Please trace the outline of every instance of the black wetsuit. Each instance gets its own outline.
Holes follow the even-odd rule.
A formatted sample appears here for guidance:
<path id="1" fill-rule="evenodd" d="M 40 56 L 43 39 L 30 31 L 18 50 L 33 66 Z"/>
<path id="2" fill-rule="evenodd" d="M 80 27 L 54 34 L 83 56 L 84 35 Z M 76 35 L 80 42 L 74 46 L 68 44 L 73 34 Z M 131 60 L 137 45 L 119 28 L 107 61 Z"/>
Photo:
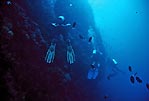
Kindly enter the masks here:
<path id="1" fill-rule="evenodd" d="M 61 34 L 63 37 L 64 41 L 67 41 L 69 38 L 68 32 L 70 31 L 72 26 L 70 25 L 72 24 L 56 24 L 52 26 L 51 30 L 52 34 L 52 38 L 55 39 L 57 39 Z"/>

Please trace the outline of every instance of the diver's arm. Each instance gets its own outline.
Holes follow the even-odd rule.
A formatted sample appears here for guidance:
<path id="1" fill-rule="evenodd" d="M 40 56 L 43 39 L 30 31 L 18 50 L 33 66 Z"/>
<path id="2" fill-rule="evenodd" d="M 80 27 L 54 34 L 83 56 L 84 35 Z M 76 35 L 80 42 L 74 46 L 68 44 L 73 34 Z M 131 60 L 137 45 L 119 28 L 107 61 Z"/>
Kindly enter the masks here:
<path id="1" fill-rule="evenodd" d="M 73 49 L 71 45 L 68 45 L 67 48 L 67 62 L 71 64 L 74 63 L 75 59 L 75 54 Z"/>
<path id="2" fill-rule="evenodd" d="M 55 23 L 51 23 L 51 25 L 54 27 L 56 27 L 59 26 Z"/>
<path id="3" fill-rule="evenodd" d="M 76 24 L 76 22 L 72 23 L 74 24 L 66 23 L 68 24 L 65 24 L 61 25 L 68 28 L 66 29 L 71 29 L 75 28 Z"/>
<path id="4" fill-rule="evenodd" d="M 65 24 L 62 24 L 63 27 L 69 27 L 67 28 L 71 27 L 70 28 L 73 26 L 69 23 Z"/>

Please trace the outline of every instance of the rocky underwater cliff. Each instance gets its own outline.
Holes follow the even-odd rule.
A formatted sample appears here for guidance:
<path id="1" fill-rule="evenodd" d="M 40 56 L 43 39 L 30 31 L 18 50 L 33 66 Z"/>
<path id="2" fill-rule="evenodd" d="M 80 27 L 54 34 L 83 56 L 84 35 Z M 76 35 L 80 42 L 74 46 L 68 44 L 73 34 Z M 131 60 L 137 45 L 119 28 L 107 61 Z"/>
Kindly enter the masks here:
<path id="1" fill-rule="evenodd" d="M 72 36 L 72 41 L 73 47 L 78 47 L 75 49 L 76 55 L 78 57 L 76 63 L 72 65 L 65 65 L 64 59 L 64 55 L 66 51 L 62 43 L 58 45 L 58 50 L 56 54 L 56 61 L 52 64 L 47 64 L 44 59 L 51 37 L 48 33 L 50 33 L 47 26 L 48 25 L 47 20 L 52 21 L 56 15 L 60 15 L 59 10 L 55 8 L 51 5 L 50 8 L 54 10 L 46 12 L 44 9 L 45 12 L 39 11 L 37 14 L 36 7 L 40 7 L 44 10 L 43 5 L 39 6 L 41 2 L 40 0 L 35 1 L 23 0 L 25 1 L 13 0 L 1 0 L 0 3 L 0 97 L 0 101 L 81 101 L 83 100 L 88 101 L 90 96 L 81 89 L 85 83 L 86 80 L 79 75 L 82 74 L 88 69 L 84 68 L 80 69 L 81 67 L 85 67 L 88 62 L 90 62 L 89 57 L 90 53 L 88 51 L 92 50 L 92 46 L 90 46 L 83 41 L 84 47 L 80 49 L 81 45 L 77 45 L 81 42 L 76 34 Z M 79 28 L 82 32 L 87 33 L 86 30 L 90 24 L 94 26 L 93 20 L 85 23 L 87 17 L 82 24 L 79 21 L 78 26 L 83 26 L 83 28 Z M 57 1 L 57 5 L 62 5 L 60 0 L 51 0 L 50 4 Z M 70 13 L 67 20 L 71 21 L 73 19 L 69 19 Z M 42 3 L 46 4 L 46 0 Z M 40 14 L 44 16 L 39 17 Z M 84 12 L 87 14 L 90 12 Z M 103 46 L 101 46 L 101 47 L 103 51 Z M 70 78 L 69 75 L 73 75 Z"/>

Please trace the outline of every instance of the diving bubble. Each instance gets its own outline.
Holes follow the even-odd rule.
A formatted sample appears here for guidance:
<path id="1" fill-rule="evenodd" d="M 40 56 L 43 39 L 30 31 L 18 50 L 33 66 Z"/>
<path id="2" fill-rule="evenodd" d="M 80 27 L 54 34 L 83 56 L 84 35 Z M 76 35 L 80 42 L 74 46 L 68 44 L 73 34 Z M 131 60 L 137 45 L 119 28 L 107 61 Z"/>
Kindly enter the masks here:
<path id="1" fill-rule="evenodd" d="M 95 48 L 92 53 L 95 54 L 96 54 L 97 50 Z"/>
<path id="2" fill-rule="evenodd" d="M 11 5 L 12 3 L 12 2 L 8 0 L 9 1 L 6 1 L 7 6 L 8 5 Z"/>
<path id="3" fill-rule="evenodd" d="M 69 4 L 70 8 L 72 5 L 73 4 Z"/>

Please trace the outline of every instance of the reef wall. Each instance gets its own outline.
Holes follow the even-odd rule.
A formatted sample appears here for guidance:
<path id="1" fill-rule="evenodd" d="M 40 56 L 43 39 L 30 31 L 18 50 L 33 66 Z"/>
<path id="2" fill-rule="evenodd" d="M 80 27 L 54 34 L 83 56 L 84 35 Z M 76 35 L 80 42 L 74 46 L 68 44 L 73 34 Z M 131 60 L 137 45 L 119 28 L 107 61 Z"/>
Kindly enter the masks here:
<path id="1" fill-rule="evenodd" d="M 27 0 L 21 1 L 17 0 L 13 0 L 9 3 L 8 0 L 1 0 L 0 3 L 0 86 L 0 93 L 2 101 L 79 101 L 83 100 L 88 101 L 90 96 L 84 91 L 80 87 L 84 85 L 85 81 L 82 75 L 88 68 L 80 68 L 87 66 L 86 63 L 90 62 L 89 57 L 91 53 L 88 51 L 92 51 L 92 46 L 87 44 L 84 42 L 79 40 L 77 33 L 81 32 L 84 33 L 87 33 L 88 26 L 94 26 L 94 22 L 87 19 L 93 19 L 91 11 L 86 12 L 86 8 L 82 8 L 85 14 L 80 17 L 74 15 L 79 15 L 83 12 L 77 10 L 85 6 L 77 6 L 79 1 L 75 1 L 71 2 L 75 7 L 71 10 L 64 7 L 68 7 L 60 0 L 51 0 L 51 2 L 47 2 L 50 0 L 43 0 L 45 1 L 38 0 L 32 1 L 34 0 Z M 47 64 L 44 59 L 51 37 L 48 35 L 52 32 L 48 29 L 48 24 L 53 21 L 56 16 L 63 15 L 68 19 L 68 23 L 69 22 L 77 21 L 77 27 L 79 31 L 73 32 L 72 39 L 72 43 L 73 47 L 77 47 L 75 51 L 77 57 L 77 61 L 74 65 L 70 66 L 70 70 L 64 67 L 65 63 L 62 60 L 62 58 L 66 58 L 62 55 L 65 50 L 62 45 L 57 48 L 62 51 L 57 52 L 57 58 L 53 64 Z M 67 72 L 72 75 L 72 81 L 66 74 Z M 60 13 L 60 6 L 62 6 L 61 9 L 64 12 L 69 12 L 67 13 Z M 80 43 L 82 43 L 83 49 L 81 47 Z M 86 34 L 83 35 L 87 36 Z"/>

